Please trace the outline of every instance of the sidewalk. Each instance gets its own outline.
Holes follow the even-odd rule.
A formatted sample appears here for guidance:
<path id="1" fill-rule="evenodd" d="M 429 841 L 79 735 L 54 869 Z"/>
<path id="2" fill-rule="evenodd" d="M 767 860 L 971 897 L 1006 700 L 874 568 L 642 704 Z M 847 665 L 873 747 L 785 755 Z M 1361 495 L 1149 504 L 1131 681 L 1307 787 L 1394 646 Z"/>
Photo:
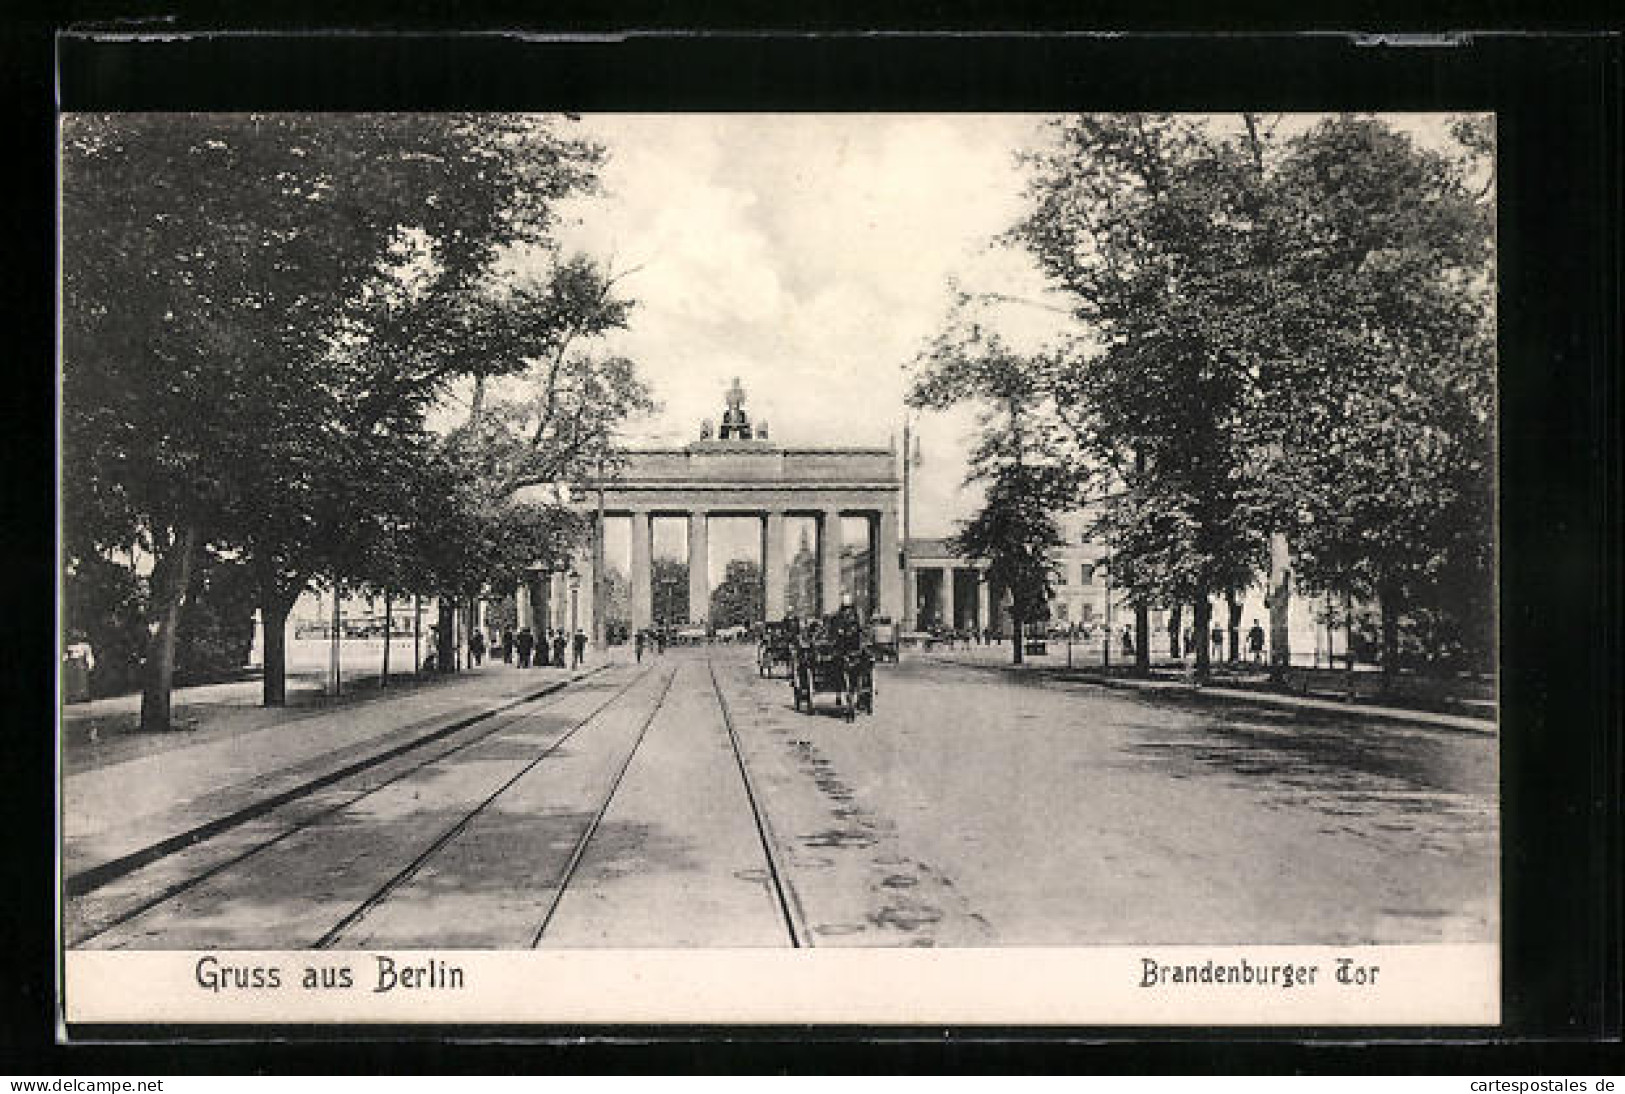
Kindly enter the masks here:
<path id="1" fill-rule="evenodd" d="M 1481 734 L 1496 734 L 1498 725 L 1492 710 L 1486 717 L 1432 711 L 1366 701 L 1353 702 L 1342 699 L 1266 689 L 1267 673 L 1260 672 L 1244 680 L 1247 686 L 1226 686 L 1222 683 L 1197 684 L 1180 665 L 1154 666 L 1152 678 L 1133 677 L 1100 667 L 1098 650 L 1086 661 L 1083 651 L 1074 646 L 1074 667 L 1067 668 L 1064 651 L 1028 657 L 1021 666 L 1011 663 L 1012 651 L 1007 643 L 954 650 L 913 651 L 904 654 L 945 664 L 964 665 L 980 669 L 1032 675 L 1038 678 L 1089 684 L 1113 689 L 1300 710 L 1409 723 Z"/>
<path id="2" fill-rule="evenodd" d="M 629 659 L 612 649 L 607 658 L 590 659 L 581 671 L 551 668 L 522 670 L 500 663 L 419 681 L 404 676 L 382 692 L 374 687 L 329 699 L 304 687 L 296 693 L 290 680 L 289 708 L 258 708 L 259 680 L 177 690 L 175 710 L 196 728 L 167 734 L 142 734 L 135 730 L 140 696 L 126 696 L 64 707 L 62 719 L 63 770 L 61 808 L 64 877 L 120 858 L 298 786 L 345 765 L 364 761 L 482 712 L 562 687 L 571 681 Z M 93 741 L 88 730 L 92 725 L 102 730 Z"/>

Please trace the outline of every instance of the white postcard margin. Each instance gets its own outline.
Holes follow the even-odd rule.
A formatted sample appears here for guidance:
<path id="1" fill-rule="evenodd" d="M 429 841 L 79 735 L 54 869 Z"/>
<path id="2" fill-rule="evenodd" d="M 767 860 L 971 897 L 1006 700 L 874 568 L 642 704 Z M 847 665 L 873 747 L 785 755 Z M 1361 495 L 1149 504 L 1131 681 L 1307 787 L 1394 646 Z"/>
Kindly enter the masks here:
<path id="1" fill-rule="evenodd" d="M 386 951 L 70 951 L 64 954 L 64 1017 L 69 1024 L 375 1023 L 708 1024 L 1291 1026 L 1498 1026 L 1500 1019 L 1500 948 L 1493 944 L 1382 946 L 1123 946 L 1086 948 L 734 950 Z"/>

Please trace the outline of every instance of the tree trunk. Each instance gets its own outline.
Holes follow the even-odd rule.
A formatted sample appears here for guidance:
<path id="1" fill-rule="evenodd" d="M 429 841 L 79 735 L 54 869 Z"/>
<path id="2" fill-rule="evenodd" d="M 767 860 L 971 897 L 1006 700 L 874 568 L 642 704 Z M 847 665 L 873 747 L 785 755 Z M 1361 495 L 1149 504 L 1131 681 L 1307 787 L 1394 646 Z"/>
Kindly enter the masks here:
<path id="1" fill-rule="evenodd" d="M 1228 615 L 1228 661 L 1234 664 L 1241 660 L 1240 637 L 1243 608 L 1234 591 L 1226 593 L 1226 600 Z"/>
<path id="2" fill-rule="evenodd" d="M 440 596 L 437 603 L 438 628 L 437 632 L 436 655 L 437 669 L 441 674 L 454 672 L 455 642 L 455 607 L 451 597 Z"/>
<path id="3" fill-rule="evenodd" d="M 262 691 L 262 705 L 268 707 L 283 707 L 286 702 L 286 629 L 287 619 L 296 597 L 285 597 L 276 593 L 261 596 L 261 609 L 264 639 L 264 661 Z"/>
<path id="4" fill-rule="evenodd" d="M 1353 638 L 1353 606 L 1352 591 L 1345 588 L 1343 597 L 1344 611 L 1343 619 L 1345 638 L 1346 684 L 1347 696 L 1352 701 L 1356 694 L 1355 657 Z"/>
<path id="5" fill-rule="evenodd" d="M 1170 654 L 1171 658 L 1178 660 L 1182 659 L 1181 642 L 1180 638 L 1182 619 L 1182 605 L 1175 604 L 1170 610 L 1167 626 Z"/>
<path id="6" fill-rule="evenodd" d="M 1385 694 L 1392 691 L 1398 672 L 1398 639 L 1400 596 L 1397 587 L 1390 583 L 1384 583 L 1379 592 L 1382 640 L 1382 689 Z"/>
<path id="7" fill-rule="evenodd" d="M 160 570 L 155 567 L 155 584 L 161 588 L 160 599 L 154 606 L 156 626 L 150 634 L 144 667 L 140 727 L 143 732 L 165 732 L 172 729 L 172 696 L 176 638 L 181 608 L 189 587 L 198 541 L 197 528 L 189 526 L 182 531 L 180 539 Z"/>
<path id="8" fill-rule="evenodd" d="M 1206 590 L 1202 590 L 1196 598 L 1193 606 L 1194 616 L 1194 628 L 1198 634 L 1207 634 L 1211 628 L 1211 602 Z M 1205 681 L 1210 675 L 1210 642 L 1199 640 L 1196 644 L 1196 652 L 1194 668 L 1196 678 L 1200 681 Z"/>
<path id="9" fill-rule="evenodd" d="M 385 612 L 384 635 L 380 683 L 380 688 L 388 686 L 390 670 L 390 646 L 392 638 L 392 594 L 386 590 L 384 597 L 384 608 Z"/>
<path id="10" fill-rule="evenodd" d="M 1025 642 L 1024 619 L 1013 607 L 1011 613 L 1012 624 L 1014 629 L 1013 642 L 1013 664 L 1020 665 L 1024 660 L 1024 646 Z"/>
<path id="11" fill-rule="evenodd" d="M 1270 637 L 1270 680 L 1277 684 L 1286 684 L 1291 662 L 1290 639 L 1290 607 L 1292 591 L 1292 562 L 1289 542 L 1284 532 L 1274 532 L 1270 538 L 1270 586 L 1269 591 Z"/>
<path id="12" fill-rule="evenodd" d="M 1149 608 L 1144 603 L 1136 604 L 1134 629 L 1135 649 L 1135 674 L 1139 676 L 1150 676 L 1150 625 Z"/>

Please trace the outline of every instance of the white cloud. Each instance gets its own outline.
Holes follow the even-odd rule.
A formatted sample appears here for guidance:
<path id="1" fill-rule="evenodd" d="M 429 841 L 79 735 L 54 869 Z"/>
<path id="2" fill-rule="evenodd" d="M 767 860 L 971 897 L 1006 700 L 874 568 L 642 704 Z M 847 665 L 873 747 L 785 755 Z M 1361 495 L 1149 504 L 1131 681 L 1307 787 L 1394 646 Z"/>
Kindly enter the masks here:
<path id="1" fill-rule="evenodd" d="M 603 115 L 584 118 L 583 128 L 609 148 L 604 195 L 572 204 L 565 242 L 635 271 L 624 286 L 639 302 L 629 329 L 613 338 L 614 348 L 637 360 L 665 406 L 655 419 L 637 426 L 637 441 L 670 442 L 694 438 L 701 418 L 717 418 L 731 377 L 741 377 L 755 418 L 768 420 L 775 438 L 794 443 L 885 443 L 900 436 L 907 366 L 945 318 L 951 277 L 974 278 L 977 268 L 994 268 L 1006 284 L 1020 258 L 1003 254 L 989 267 L 989 243 L 1019 212 L 1020 180 L 1013 154 L 1036 137 L 1039 118 L 1013 115 Z M 917 477 L 915 534 L 944 534 L 968 506 L 960 490 L 968 415 L 932 416 L 920 424 L 929 458 Z"/>

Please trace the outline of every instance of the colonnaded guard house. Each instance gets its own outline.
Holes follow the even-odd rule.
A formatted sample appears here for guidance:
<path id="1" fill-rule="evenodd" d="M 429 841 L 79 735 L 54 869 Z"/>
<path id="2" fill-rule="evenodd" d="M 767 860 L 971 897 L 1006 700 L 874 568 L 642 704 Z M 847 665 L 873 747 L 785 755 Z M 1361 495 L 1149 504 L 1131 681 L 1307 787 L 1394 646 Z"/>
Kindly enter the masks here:
<path id="1" fill-rule="evenodd" d="M 602 508 L 602 573 L 593 581 L 594 550 L 582 550 L 567 573 L 539 574 L 515 596 L 519 626 L 588 626 L 593 622 L 592 591 L 600 588 L 605 599 L 603 621 L 611 636 L 660 624 L 704 624 L 718 628 L 778 618 L 827 614 L 848 601 L 864 616 L 904 617 L 898 455 L 893 447 L 788 447 L 770 441 L 766 423 L 751 423 L 741 385 L 735 379 L 719 429 L 703 423 L 698 440 L 682 447 L 630 449 L 601 482 L 584 483 L 583 504 Z"/>

